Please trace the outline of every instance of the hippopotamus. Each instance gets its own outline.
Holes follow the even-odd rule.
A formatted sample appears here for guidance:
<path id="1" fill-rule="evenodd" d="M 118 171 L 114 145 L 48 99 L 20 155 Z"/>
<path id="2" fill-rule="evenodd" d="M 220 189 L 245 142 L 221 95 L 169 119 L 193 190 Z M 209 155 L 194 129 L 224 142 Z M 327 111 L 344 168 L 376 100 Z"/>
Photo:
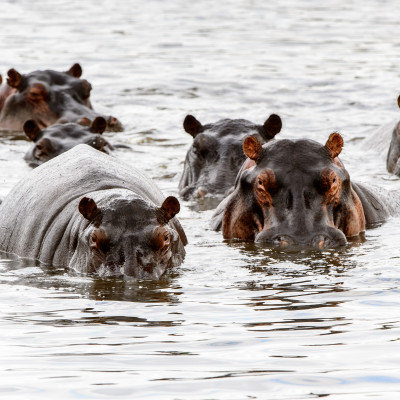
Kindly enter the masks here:
<path id="1" fill-rule="evenodd" d="M 180 211 L 180 203 L 173 195 L 165 198 L 154 182 L 141 171 L 87 145 L 81 144 L 34 169 L 12 189 L 0 207 L 0 250 L 26 258 L 38 260 L 45 264 L 58 267 L 68 267 L 81 273 L 97 274 L 101 276 L 121 276 L 142 279 L 158 279 L 168 270 L 182 263 L 185 255 L 186 235 L 175 215 Z"/>
<path id="2" fill-rule="evenodd" d="M 244 138 L 249 135 L 255 135 L 261 143 L 270 141 L 282 128 L 282 120 L 277 114 L 272 114 L 263 125 L 258 125 L 244 119 L 224 119 L 217 122 L 203 125 L 193 115 L 187 115 L 184 120 L 183 129 L 193 137 L 193 141 L 187 153 L 181 178 L 179 184 L 179 194 L 185 200 L 196 198 L 201 198 L 207 195 L 221 198 L 227 195 L 233 188 L 237 174 L 246 157 L 243 153 L 242 146 Z"/>
<path id="3" fill-rule="evenodd" d="M 394 128 L 392 134 L 391 142 L 388 150 L 387 159 L 386 163 L 388 172 L 392 173 L 400 177 L 400 167 L 399 163 L 400 153 L 400 121 Z M 397 101 L 400 108 L 400 95 Z"/>
<path id="4" fill-rule="evenodd" d="M 80 79 L 82 72 L 81 66 L 76 63 L 67 72 L 60 72 L 52 70 L 39 70 L 24 75 L 13 69 L 9 69 L 7 81 L 0 86 L 0 130 L 21 131 L 26 120 L 35 119 L 42 129 L 57 123 L 74 122 L 89 125 L 99 114 L 93 110 L 90 100 L 91 85 L 86 79 Z M 107 131 L 122 131 L 122 125 L 114 116 L 104 117 L 107 121 Z"/>
<path id="5" fill-rule="evenodd" d="M 80 125 L 75 123 L 55 124 L 41 131 L 38 123 L 34 120 L 29 120 L 25 122 L 23 129 L 28 139 L 34 142 L 23 158 L 32 166 L 37 166 L 69 150 L 79 144 L 86 144 L 100 151 L 107 153 L 113 148 L 105 138 L 101 136 L 105 129 L 107 124 L 106 120 L 102 117 L 96 117 L 89 127 Z"/>
<path id="6" fill-rule="evenodd" d="M 393 193 L 362 184 L 351 182 L 349 174 L 338 157 L 343 147 L 343 139 L 339 133 L 332 133 L 324 145 L 308 139 L 274 141 L 263 145 L 253 135 L 244 139 L 243 150 L 247 158 L 238 176 L 235 188 L 232 194 L 222 201 L 214 214 L 211 224 L 215 230 L 222 229 L 224 239 L 234 238 L 279 246 L 301 246 L 321 248 L 333 248 L 346 245 L 348 237 L 356 237 L 363 233 L 366 227 L 384 222 L 389 216 L 398 214 L 400 208 L 399 193 Z"/>

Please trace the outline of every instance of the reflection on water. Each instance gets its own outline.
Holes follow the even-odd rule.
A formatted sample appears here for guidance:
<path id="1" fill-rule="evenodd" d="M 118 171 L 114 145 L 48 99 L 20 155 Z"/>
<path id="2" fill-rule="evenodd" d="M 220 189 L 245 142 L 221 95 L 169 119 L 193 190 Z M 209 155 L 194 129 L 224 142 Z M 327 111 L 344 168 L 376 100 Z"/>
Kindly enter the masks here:
<path id="1" fill-rule="evenodd" d="M 179 217 L 190 239 L 185 263 L 158 282 L 117 279 L 100 279 L 42 265 L 7 254 L 0 255 L 1 398 L 10 399 L 62 398 L 67 399 L 235 399 L 352 399 L 372 398 L 397 399 L 400 392 L 398 344 L 400 339 L 399 218 L 365 232 L 365 237 L 350 242 L 345 248 L 329 250 L 285 249 L 222 239 L 220 234 L 209 230 L 209 221 L 219 200 L 206 197 L 193 202 L 182 201 Z M 131 148 L 117 148 L 112 155 L 146 171 L 167 195 L 176 195 L 185 155 L 192 140 L 182 129 L 183 118 L 189 113 L 207 122 L 224 118 L 241 118 L 261 122 L 274 111 L 284 120 L 280 138 L 307 137 L 325 143 L 331 131 L 341 131 L 345 143 L 341 158 L 354 180 L 366 181 L 396 190 L 400 182 L 385 172 L 385 154 L 394 122 L 400 118 L 397 105 L 399 53 L 396 31 L 398 27 L 398 3 L 365 1 L 322 3 L 293 0 L 270 2 L 205 0 L 188 4 L 182 0 L 138 2 L 115 1 L 57 2 L 5 1 L 0 18 L 2 29 L 0 72 L 4 78 L 12 66 L 23 73 L 39 69 L 65 70 L 76 61 L 83 66 L 83 77 L 91 82 L 94 109 L 122 120 L 125 132 L 105 134 L 108 140 Z M 30 169 L 22 158 L 30 144 L 20 134 L 0 133 L 0 200 Z"/>

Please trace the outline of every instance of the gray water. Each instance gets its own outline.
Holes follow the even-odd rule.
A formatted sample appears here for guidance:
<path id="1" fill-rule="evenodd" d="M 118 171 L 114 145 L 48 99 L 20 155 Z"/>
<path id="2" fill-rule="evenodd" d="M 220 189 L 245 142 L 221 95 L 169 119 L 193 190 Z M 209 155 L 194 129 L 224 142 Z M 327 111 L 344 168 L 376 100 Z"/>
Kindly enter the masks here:
<path id="1" fill-rule="evenodd" d="M 287 252 L 239 242 L 228 242 L 207 227 L 212 213 L 207 203 L 183 202 L 180 218 L 190 242 L 185 263 L 159 282 L 97 279 L 3 255 L 0 264 L 0 395 L 2 399 L 204 399 L 341 399 L 400 399 L 400 221 L 396 217 L 340 250 Z M 155 1 L 114 0 L 58 1 L 2 0 L 0 12 L 0 71 L 4 77 L 11 66 L 24 73 L 39 69 L 67 70 L 75 61 L 81 63 L 85 76 L 93 85 L 92 98 L 95 109 L 116 116 L 125 124 L 125 132 L 105 134 L 114 143 L 130 144 L 132 150 L 116 150 L 115 156 L 145 170 L 167 195 L 177 195 L 177 185 L 191 137 L 181 129 L 185 115 L 191 113 L 204 123 L 224 118 L 244 118 L 260 124 L 274 111 L 283 118 L 282 138 L 311 138 L 324 143 L 332 131 L 340 131 L 346 143 L 341 157 L 353 179 L 399 189 L 399 180 L 385 172 L 385 156 L 391 128 L 400 115 L 396 102 L 400 86 L 399 1 L 356 0 L 317 1 L 285 0 L 274 2 L 243 0 Z M 30 144 L 11 135 L 0 136 L 0 199 L 30 170 L 21 158 Z"/>

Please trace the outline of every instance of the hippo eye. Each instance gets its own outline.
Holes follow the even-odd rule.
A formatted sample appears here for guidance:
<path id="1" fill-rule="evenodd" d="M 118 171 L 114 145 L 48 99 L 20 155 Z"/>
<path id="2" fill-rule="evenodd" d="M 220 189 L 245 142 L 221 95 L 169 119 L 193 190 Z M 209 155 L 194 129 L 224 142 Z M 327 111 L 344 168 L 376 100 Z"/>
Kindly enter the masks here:
<path id="1" fill-rule="evenodd" d="M 196 156 L 200 157 L 204 157 L 206 155 L 206 151 L 205 150 L 200 148 L 199 146 L 195 145 L 194 147 L 193 145 L 193 150 L 196 155 Z"/>
<path id="2" fill-rule="evenodd" d="M 95 229 L 90 236 L 89 241 L 89 245 L 91 249 L 100 251 L 104 253 L 108 251 L 110 246 L 109 247 L 109 242 L 107 238 L 107 236 L 104 230 L 102 229 Z"/>
<path id="3" fill-rule="evenodd" d="M 336 173 L 336 172 L 328 168 L 322 170 L 317 187 L 318 191 L 323 197 L 323 201 L 327 204 L 339 201 L 341 191 L 342 183 L 340 177 Z"/>

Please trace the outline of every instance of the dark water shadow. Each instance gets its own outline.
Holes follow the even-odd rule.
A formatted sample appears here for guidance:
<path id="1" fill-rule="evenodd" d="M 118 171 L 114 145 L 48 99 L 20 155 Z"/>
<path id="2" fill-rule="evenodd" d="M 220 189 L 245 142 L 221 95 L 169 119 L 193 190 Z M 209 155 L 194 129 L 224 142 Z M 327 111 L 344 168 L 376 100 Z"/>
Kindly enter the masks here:
<path id="1" fill-rule="evenodd" d="M 254 322 L 250 321 L 243 325 L 248 329 L 262 332 L 277 331 L 317 330 L 319 335 L 326 335 L 345 332 L 353 322 L 342 314 L 340 306 L 348 301 L 346 293 L 353 289 L 346 286 L 346 279 L 358 265 L 354 251 L 365 242 L 366 238 L 362 237 L 354 240 L 350 240 L 347 246 L 336 249 L 315 249 L 296 247 L 282 248 L 247 242 L 227 241 L 227 245 L 238 249 L 246 261 L 245 266 L 255 278 L 235 283 L 234 288 L 248 292 L 244 304 L 254 310 L 265 314 L 265 318 L 255 318 Z M 284 313 L 279 320 L 270 317 L 271 313 L 276 316 L 276 311 Z M 321 309 L 338 309 L 335 311 L 329 310 L 328 317 Z"/>
<path id="2" fill-rule="evenodd" d="M 280 271 L 286 276 L 285 270 L 289 275 L 293 273 L 295 278 L 299 274 L 307 274 L 311 271 L 322 274 L 339 273 L 343 273 L 350 269 L 354 268 L 357 264 L 354 258 L 354 249 L 358 248 L 366 241 L 364 235 L 360 237 L 348 240 L 348 244 L 342 247 L 330 249 L 319 249 L 300 246 L 280 247 L 259 243 L 230 240 L 225 241 L 227 245 L 237 249 L 249 260 L 248 266 L 252 271 L 257 272 L 274 273 L 277 268 Z M 291 264 L 304 266 L 306 268 L 293 270 L 286 267 Z"/>
<path id="3" fill-rule="evenodd" d="M 137 280 L 126 278 L 102 278 L 95 276 L 79 274 L 66 268 L 61 268 L 44 265 L 35 260 L 24 259 L 12 254 L 0 252 L 0 283 L 27 286 L 59 292 L 58 298 L 62 298 L 64 293 L 66 298 L 86 298 L 92 300 L 102 300 L 152 303 L 168 303 L 173 304 L 177 303 L 181 291 L 175 282 L 179 274 L 176 270 L 169 272 L 159 280 Z"/>
<path id="4" fill-rule="evenodd" d="M 0 142 L 4 144 L 6 140 L 19 141 L 24 141 L 28 142 L 29 140 L 25 134 L 25 133 L 21 131 L 1 130 L 0 128 Z"/>

